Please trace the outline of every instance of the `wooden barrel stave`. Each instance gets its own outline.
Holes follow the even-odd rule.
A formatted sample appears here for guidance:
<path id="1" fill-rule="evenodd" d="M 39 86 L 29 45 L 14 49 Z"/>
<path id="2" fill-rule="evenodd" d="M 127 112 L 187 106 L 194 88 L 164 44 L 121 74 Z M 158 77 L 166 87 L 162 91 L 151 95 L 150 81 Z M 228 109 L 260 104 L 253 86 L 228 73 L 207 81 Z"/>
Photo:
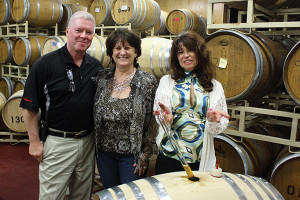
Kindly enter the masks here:
<path id="1" fill-rule="evenodd" d="M 64 46 L 67 41 L 67 37 L 65 36 L 52 36 L 54 37 L 49 37 L 44 41 L 42 46 L 43 46 L 41 55 L 43 56 L 44 55 L 51 52 L 56 50 Z"/>
<path id="2" fill-rule="evenodd" d="M 272 41 L 265 38 L 258 34 L 247 34 L 243 32 L 232 30 L 223 30 L 218 31 L 206 38 L 207 47 L 211 50 L 213 63 L 216 67 L 216 78 L 223 86 L 227 102 L 231 102 L 241 100 L 247 100 L 251 101 L 260 98 L 275 88 L 275 82 L 279 82 L 281 71 L 278 56 L 280 53 L 272 42 Z"/>
<path id="3" fill-rule="evenodd" d="M 283 81 L 286 89 L 289 94 L 296 103 L 300 104 L 300 66 L 300 59 L 299 61 L 300 53 L 300 42 L 298 42 L 290 51 L 287 56 L 284 63 L 283 72 Z"/>
<path id="4" fill-rule="evenodd" d="M 5 64 L 11 63 L 12 60 L 13 62 L 13 43 L 11 39 L 1 38 L 0 41 L 0 63 Z"/>
<path id="5" fill-rule="evenodd" d="M 166 21 L 167 17 L 169 13 L 164 11 L 161 11 L 160 19 L 158 23 L 154 26 L 154 34 L 165 35 L 169 34 L 169 31 L 167 30 Z"/>
<path id="6" fill-rule="evenodd" d="M 13 6 L 13 0 L 0 0 L 0 25 L 2 25 L 8 23 L 14 23 L 14 21 L 12 17 L 11 11 Z"/>
<path id="7" fill-rule="evenodd" d="M 124 25 L 130 23 L 131 23 L 131 27 L 134 29 L 141 30 L 147 30 L 152 27 L 155 26 L 158 21 L 160 17 L 160 8 L 158 4 L 154 1 L 148 0 L 114 0 L 112 6 L 111 13 L 114 20 L 117 24 Z"/>
<path id="8" fill-rule="evenodd" d="M 300 174 L 300 153 L 299 148 L 291 148 L 291 151 L 296 152 L 294 153 L 289 152 L 289 148 L 287 145 L 286 147 L 282 149 L 282 150 L 276 159 L 274 163 L 274 166 L 271 173 L 270 182 L 283 196 L 286 200 L 293 200 L 298 198 L 300 194 L 299 193 L 300 184 L 299 180 Z"/>
<path id="9" fill-rule="evenodd" d="M 93 198 L 96 200 L 103 199 L 119 199 L 123 197 L 127 199 L 137 199 L 139 198 L 152 200 L 161 199 L 170 199 L 179 200 L 183 199 L 190 200 L 199 199 L 199 195 L 203 199 L 229 199 L 233 200 L 244 199 L 279 199 L 284 200 L 278 191 L 274 187 L 265 180 L 257 177 L 248 176 L 237 174 L 223 173 L 223 177 L 219 178 L 216 178 L 210 175 L 209 172 L 204 172 L 194 171 L 193 174 L 201 180 L 194 182 L 188 179 L 186 174 L 183 170 L 182 172 L 176 172 L 158 175 L 120 185 L 112 188 L 106 189 L 96 193 Z"/>
<path id="10" fill-rule="evenodd" d="M 143 37 L 141 46 L 143 54 L 139 57 L 139 63 L 141 67 L 143 70 L 152 74 L 156 77 L 159 78 L 163 76 L 164 75 L 169 74 L 170 70 L 169 61 L 170 51 L 172 40 L 166 39 L 164 38 L 154 37 L 152 38 L 144 38 Z"/>
<path id="11" fill-rule="evenodd" d="M 59 0 L 45 0 L 41 1 L 37 0 L 14 0 L 12 12 L 12 16 L 14 20 L 18 23 L 23 23 L 27 20 L 29 25 L 37 27 L 47 27 L 52 26 L 61 21 L 62 16 L 63 14 L 63 10 L 62 5 Z"/>
<path id="12" fill-rule="evenodd" d="M 4 76 L 0 79 L 0 91 L 4 96 L 5 94 L 6 99 L 8 99 L 13 93 L 13 84 L 14 86 L 13 80 Z"/>
<path id="13" fill-rule="evenodd" d="M 37 36 L 29 36 L 28 39 L 23 37 L 21 37 L 17 38 L 15 44 L 14 42 L 13 51 L 13 58 L 16 64 L 21 65 L 28 65 L 32 66 L 35 61 L 41 56 L 42 46 L 43 42 L 48 38 L 45 36 L 35 35 Z"/>
<path id="14" fill-rule="evenodd" d="M 23 118 L 22 108 L 19 107 L 21 99 L 23 95 L 24 90 L 20 90 L 12 95 L 11 96 L 7 101 L 5 105 L 2 110 L 2 117 L 5 124 L 10 130 L 17 132 L 26 132 L 26 129 Z"/>
<path id="15" fill-rule="evenodd" d="M 25 85 L 26 81 L 23 79 L 21 79 L 17 81 L 14 83 L 13 89 L 13 93 L 15 93 L 19 91 L 20 90 L 24 90 Z"/>
<path id="16" fill-rule="evenodd" d="M 99 60 L 103 66 L 103 67 L 107 68 L 111 68 L 113 66 L 109 57 L 107 56 L 106 51 L 106 46 L 105 44 L 106 40 L 107 39 L 101 36 L 95 35 L 93 38 L 91 45 L 88 49 L 87 52 L 88 53 L 93 57 Z"/>
<path id="17" fill-rule="evenodd" d="M 89 8 L 89 12 L 94 16 L 96 23 L 96 25 L 101 25 L 99 24 L 108 25 L 112 25 L 115 23 L 112 17 L 111 12 L 112 4 L 113 0 L 94 0 L 90 6 Z"/>

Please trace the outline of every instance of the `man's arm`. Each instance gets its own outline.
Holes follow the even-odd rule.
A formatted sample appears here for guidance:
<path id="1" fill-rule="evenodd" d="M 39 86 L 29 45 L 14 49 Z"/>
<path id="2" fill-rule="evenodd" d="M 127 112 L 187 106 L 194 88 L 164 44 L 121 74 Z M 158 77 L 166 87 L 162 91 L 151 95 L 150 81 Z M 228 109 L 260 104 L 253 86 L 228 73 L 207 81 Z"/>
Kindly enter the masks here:
<path id="1" fill-rule="evenodd" d="M 28 133 L 30 145 L 29 148 L 29 154 L 35 159 L 40 162 L 42 161 L 43 149 L 43 145 L 41 141 L 40 140 L 39 136 L 38 119 L 38 113 L 25 109 L 23 109 L 23 115 L 26 128 Z"/>

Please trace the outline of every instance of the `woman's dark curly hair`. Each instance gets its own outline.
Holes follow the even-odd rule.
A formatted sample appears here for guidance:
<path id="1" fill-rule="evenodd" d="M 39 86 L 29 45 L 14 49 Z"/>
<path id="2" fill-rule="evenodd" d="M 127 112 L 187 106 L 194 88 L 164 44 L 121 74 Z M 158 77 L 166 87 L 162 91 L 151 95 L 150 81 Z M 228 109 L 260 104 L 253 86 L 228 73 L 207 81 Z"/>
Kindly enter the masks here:
<path id="1" fill-rule="evenodd" d="M 197 33 L 192 31 L 188 31 L 182 33 L 176 37 L 173 41 L 171 49 L 170 61 L 172 72 L 172 78 L 175 80 L 186 77 L 184 69 L 180 65 L 177 55 L 180 50 L 184 46 L 190 51 L 195 51 L 197 56 L 198 62 L 197 67 L 196 65 L 195 69 L 191 72 L 196 75 L 201 86 L 208 92 L 212 91 L 213 87 L 211 80 L 214 78 L 215 74 L 214 68 L 210 56 L 210 52 L 207 48 L 204 39 Z"/>
<path id="2" fill-rule="evenodd" d="M 111 33 L 107 39 L 106 40 L 106 53 L 111 59 L 114 64 L 114 60 L 112 58 L 113 53 L 113 49 L 118 41 L 120 41 L 124 46 L 125 42 L 128 42 L 129 45 L 135 48 L 137 55 L 137 56 L 134 60 L 134 65 L 136 68 L 137 64 L 137 59 L 141 54 L 141 40 L 139 36 L 137 35 L 132 31 L 128 29 L 126 29 L 120 28 L 122 29 L 118 29 Z"/>

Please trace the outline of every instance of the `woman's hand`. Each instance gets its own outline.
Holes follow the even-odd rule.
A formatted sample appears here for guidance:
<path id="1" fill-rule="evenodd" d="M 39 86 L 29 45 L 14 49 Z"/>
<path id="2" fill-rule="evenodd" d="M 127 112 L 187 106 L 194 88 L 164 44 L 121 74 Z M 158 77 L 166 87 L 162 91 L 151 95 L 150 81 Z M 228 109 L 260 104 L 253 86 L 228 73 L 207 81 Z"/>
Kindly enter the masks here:
<path id="1" fill-rule="evenodd" d="M 222 116 L 226 117 L 226 118 L 230 119 L 230 115 L 227 113 L 221 110 L 215 109 L 210 108 L 207 112 L 206 116 L 208 121 L 211 122 L 220 122 Z"/>
<path id="2" fill-rule="evenodd" d="M 144 161 L 140 160 L 140 166 L 139 170 L 136 168 L 134 172 L 135 175 L 138 171 L 139 173 L 139 176 L 142 176 L 145 172 L 146 174 L 149 165 L 149 161 Z M 136 163 L 135 162 L 133 166 L 136 167 Z"/>
<path id="3" fill-rule="evenodd" d="M 157 110 L 153 112 L 153 115 L 159 115 L 161 112 L 164 118 L 167 123 L 172 124 L 173 122 L 173 115 L 170 109 L 171 108 L 169 108 L 162 103 L 160 102 L 158 103 L 161 109 L 162 110 Z"/>

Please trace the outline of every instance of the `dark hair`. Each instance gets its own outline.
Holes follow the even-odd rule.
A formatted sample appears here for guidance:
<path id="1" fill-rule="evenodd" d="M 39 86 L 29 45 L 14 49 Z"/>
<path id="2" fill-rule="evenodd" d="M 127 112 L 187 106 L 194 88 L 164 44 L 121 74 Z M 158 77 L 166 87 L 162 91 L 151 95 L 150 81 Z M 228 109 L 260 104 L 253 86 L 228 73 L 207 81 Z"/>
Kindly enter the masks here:
<path id="1" fill-rule="evenodd" d="M 176 37 L 173 41 L 171 49 L 170 61 L 172 72 L 172 79 L 177 80 L 186 76 L 184 69 L 180 65 L 179 61 L 177 57 L 178 51 L 184 46 L 190 51 L 195 51 L 197 56 L 198 62 L 197 67 L 196 65 L 195 69 L 191 72 L 196 75 L 201 86 L 208 92 L 212 91 L 213 85 L 211 81 L 215 77 L 214 68 L 210 56 L 210 52 L 207 48 L 204 39 L 197 33 L 192 31 L 188 31 L 182 33 Z"/>
<path id="2" fill-rule="evenodd" d="M 137 58 L 141 55 L 141 41 L 140 37 L 136 35 L 133 31 L 126 29 L 120 28 L 122 29 L 118 29 L 111 33 L 109 36 L 106 40 L 106 52 L 107 54 L 111 59 L 114 64 L 114 62 L 112 58 L 113 53 L 113 49 L 118 41 L 120 41 L 123 46 L 125 42 L 128 42 L 129 45 L 135 48 L 137 54 Z M 135 59 L 134 60 L 134 65 L 135 67 L 137 63 L 137 59 Z"/>

